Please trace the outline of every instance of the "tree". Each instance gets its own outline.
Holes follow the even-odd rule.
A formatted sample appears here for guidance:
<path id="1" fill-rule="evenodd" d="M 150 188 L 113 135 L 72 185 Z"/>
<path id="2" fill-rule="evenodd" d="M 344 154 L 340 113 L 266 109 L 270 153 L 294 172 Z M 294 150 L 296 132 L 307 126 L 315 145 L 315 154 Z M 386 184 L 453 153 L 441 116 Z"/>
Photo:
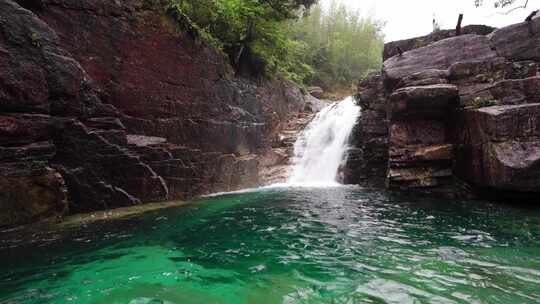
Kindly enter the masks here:
<path id="1" fill-rule="evenodd" d="M 197 36 L 213 42 L 215 46 L 224 51 L 229 57 L 231 63 L 240 74 L 244 72 L 258 76 L 266 74 L 272 74 L 279 70 L 279 63 L 284 60 L 283 56 L 287 55 L 288 41 L 282 25 L 285 21 L 298 17 L 298 11 L 309 8 L 317 0 L 169 0 L 172 13 L 177 16 L 181 23 Z"/>
<path id="2" fill-rule="evenodd" d="M 324 12 L 320 5 L 316 5 L 302 18 L 296 21 L 291 21 L 290 36 L 296 41 L 303 42 L 305 51 L 304 62 L 312 68 L 311 73 L 301 74 L 304 78 L 304 84 L 318 86 L 328 91 L 344 90 L 350 87 L 372 70 L 380 69 L 382 62 L 381 56 L 383 44 L 382 27 L 381 23 L 369 17 L 362 17 L 359 11 L 350 9 L 341 2 L 335 0 L 330 3 L 328 11 Z"/>
<path id="3" fill-rule="evenodd" d="M 239 75 L 255 77 L 269 77 L 280 75 L 301 85 L 317 85 L 331 91 L 340 86 L 349 87 L 371 70 L 380 68 L 383 43 L 380 23 L 369 18 L 362 18 L 358 11 L 352 11 L 336 0 L 332 1 L 329 12 L 324 12 L 320 5 L 314 5 L 317 0 L 169 0 L 171 11 L 193 37 L 208 41 L 227 54 L 231 63 Z"/>

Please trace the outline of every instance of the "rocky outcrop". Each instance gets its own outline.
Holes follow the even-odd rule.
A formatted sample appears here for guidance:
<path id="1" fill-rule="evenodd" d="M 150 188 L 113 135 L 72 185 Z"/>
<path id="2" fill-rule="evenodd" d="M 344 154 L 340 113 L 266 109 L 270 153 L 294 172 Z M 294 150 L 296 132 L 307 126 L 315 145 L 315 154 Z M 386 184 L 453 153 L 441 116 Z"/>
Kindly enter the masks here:
<path id="1" fill-rule="evenodd" d="M 388 136 L 388 126 L 386 114 L 386 101 L 383 88 L 382 77 L 379 73 L 373 73 L 359 84 L 360 93 L 355 97 L 362 108 L 362 111 L 357 124 L 354 128 L 351 137 L 351 148 L 348 152 L 348 157 L 344 172 L 344 182 L 348 184 L 359 184 L 363 186 L 374 187 L 384 187 L 387 169 L 389 141 Z"/>
<path id="2" fill-rule="evenodd" d="M 296 86 L 279 79 L 261 83 L 235 77 L 225 57 L 221 53 L 189 36 L 167 12 L 163 2 L 138 0 L 120 1 L 93 0 L 89 1 L 67 0 L 19 1 L 0 0 L 0 194 L 0 209 L 4 220 L 0 225 L 19 224 L 56 214 L 90 211 L 155 201 L 190 198 L 197 195 L 257 186 L 263 183 L 262 171 L 283 161 L 269 156 L 272 147 L 289 121 L 306 109 L 306 98 Z"/>
<path id="3" fill-rule="evenodd" d="M 400 88 L 390 95 L 388 102 L 388 110 L 390 134 L 390 146 L 387 181 L 388 187 L 395 189 L 426 188 L 432 188 L 445 184 L 452 175 L 452 164 L 453 146 L 447 134 L 447 129 L 451 123 L 446 116 L 458 105 L 458 90 L 456 86 L 448 84 L 437 84 L 424 86 Z"/>
<path id="4" fill-rule="evenodd" d="M 388 154 L 378 153 L 385 165 L 386 185 L 391 189 L 405 190 L 449 196 L 469 196 L 472 188 L 483 194 L 493 193 L 502 194 L 506 198 L 533 198 L 540 192 L 539 113 L 540 99 L 539 65 L 540 57 L 540 19 L 536 18 L 531 21 L 514 25 L 491 32 L 488 28 L 476 27 L 480 31 L 456 37 L 449 31 L 409 40 L 390 43 L 385 46 L 385 60 L 381 78 L 371 77 L 367 82 L 372 82 L 367 89 L 364 82 L 360 86 L 359 101 L 368 117 L 372 116 L 371 103 L 380 105 L 379 121 L 383 121 L 382 109 L 386 109 L 385 122 L 388 129 Z M 348 181 L 354 183 L 380 177 L 381 168 L 377 172 L 369 171 L 369 161 L 355 157 L 356 162 L 349 166 L 353 179 Z M 357 132 L 353 139 L 357 155 L 361 155 L 370 149 L 362 143 L 364 133 Z M 365 119 L 360 117 L 357 128 L 366 129 Z M 394 51 L 398 46 L 403 51 L 401 55 Z M 357 170 L 365 170 L 366 175 L 359 174 Z"/>
<path id="5" fill-rule="evenodd" d="M 456 36 L 456 30 L 439 30 L 422 37 L 408 39 L 391 42 L 385 44 L 383 54 L 383 60 L 386 60 L 397 55 L 398 55 L 398 47 L 403 52 L 427 46 L 435 42 Z M 495 30 L 495 28 L 483 25 L 470 25 L 462 28 L 461 33 L 465 35 L 470 34 L 481 35 L 485 35 L 489 34 Z"/>
<path id="6" fill-rule="evenodd" d="M 101 197 L 108 195 L 117 198 L 119 204 L 138 202 L 124 191 L 132 179 L 122 180 L 112 167 L 124 158 L 123 168 L 128 170 L 141 165 L 136 157 L 131 157 L 117 145 L 110 143 L 103 135 L 119 131 L 121 138 L 122 128 L 111 123 L 107 130 L 93 129 L 92 124 L 114 120 L 120 115 L 115 108 L 102 102 L 90 78 L 76 60 L 61 46 L 56 33 L 34 14 L 9 1 L 0 1 L 0 48 L 3 54 L 0 60 L 0 110 L 2 114 L 0 121 L 0 145 L 3 153 L 0 165 L 2 179 L 7 182 L 3 184 L 1 204 L 11 216 L 2 224 L 13 224 L 27 221 L 54 211 L 61 212 L 67 210 L 65 192 L 71 200 L 77 192 L 72 190 L 81 185 L 86 185 Z M 103 200 L 80 201 L 70 206 L 69 210 L 78 210 L 78 204 L 99 205 Z M 108 159 L 110 163 L 103 163 L 101 167 L 91 168 L 91 161 L 100 157 Z M 149 168 L 140 168 L 141 178 L 153 176 Z M 155 191 L 166 191 L 160 183 Z M 87 127 L 83 122 L 90 122 Z M 111 184 L 111 179 L 118 183 Z"/>
<path id="7" fill-rule="evenodd" d="M 459 157 L 457 164 L 458 175 L 475 184 L 496 189 L 520 192 L 538 192 L 540 183 L 540 103 L 488 107 L 476 110 L 466 110 L 460 113 L 463 128 L 460 132 L 459 142 L 463 143 L 461 150 L 457 155 Z"/>
<path id="8" fill-rule="evenodd" d="M 415 76 L 421 79 L 436 79 L 445 75 L 439 73 L 439 77 L 434 77 L 431 75 L 424 75 L 428 71 L 441 71 L 448 70 L 452 64 L 497 60 L 498 54 L 492 49 L 487 36 L 471 35 L 458 36 L 439 41 L 424 47 L 406 52 L 401 56 L 395 56 L 389 59 L 384 62 L 384 81 L 387 92 L 391 92 L 397 88 L 407 84 L 408 79 Z"/>

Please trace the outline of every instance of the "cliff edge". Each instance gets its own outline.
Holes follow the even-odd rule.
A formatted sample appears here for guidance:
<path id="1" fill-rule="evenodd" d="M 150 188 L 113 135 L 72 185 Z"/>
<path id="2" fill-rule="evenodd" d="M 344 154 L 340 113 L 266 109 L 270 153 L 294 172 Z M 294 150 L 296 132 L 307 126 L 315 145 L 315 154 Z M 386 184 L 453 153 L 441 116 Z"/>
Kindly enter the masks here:
<path id="1" fill-rule="evenodd" d="M 280 132 L 299 115 L 310 115 L 306 110 L 307 97 L 295 85 L 283 80 L 256 81 L 236 78 L 224 54 L 191 36 L 168 12 L 164 1 L 129 0 L 121 1 L 91 0 L 63 0 L 21 1 L 0 0 L 0 225 L 12 225 L 30 222 L 49 216 L 91 211 L 157 201 L 187 199 L 198 195 L 258 186 L 264 183 L 270 168 L 286 162 L 287 155 L 277 154 L 273 147 L 279 147 Z"/>
<path id="2" fill-rule="evenodd" d="M 536 19 L 495 30 L 480 26 L 469 27 L 463 35 L 457 36 L 452 31 L 386 44 L 384 53 L 386 58 L 381 72 L 370 76 L 360 84 L 358 98 L 363 110 L 353 137 L 353 147 L 348 164 L 348 183 L 384 185 L 391 189 L 457 197 L 494 197 L 506 199 L 535 199 L 540 190 L 540 20 Z"/>

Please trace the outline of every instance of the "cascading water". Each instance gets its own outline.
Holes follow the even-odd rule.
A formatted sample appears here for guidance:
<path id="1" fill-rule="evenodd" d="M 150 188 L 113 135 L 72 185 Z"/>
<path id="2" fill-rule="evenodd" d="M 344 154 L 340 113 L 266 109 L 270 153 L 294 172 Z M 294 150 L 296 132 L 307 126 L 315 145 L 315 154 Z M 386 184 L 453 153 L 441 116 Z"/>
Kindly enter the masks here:
<path id="1" fill-rule="evenodd" d="M 352 96 L 340 102 L 332 104 L 320 111 L 299 137 L 294 147 L 294 153 L 293 164 L 288 184 L 295 185 L 334 185 L 338 184 L 339 169 L 342 164 L 346 160 L 348 147 L 348 140 L 358 117 L 360 114 L 360 107 L 356 105 Z"/>

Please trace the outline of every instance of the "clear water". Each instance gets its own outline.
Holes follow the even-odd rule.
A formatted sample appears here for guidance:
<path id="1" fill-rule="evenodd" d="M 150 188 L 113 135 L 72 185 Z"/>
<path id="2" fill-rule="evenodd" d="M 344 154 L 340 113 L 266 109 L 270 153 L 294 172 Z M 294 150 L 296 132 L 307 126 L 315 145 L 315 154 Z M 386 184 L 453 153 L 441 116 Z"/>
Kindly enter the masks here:
<path id="1" fill-rule="evenodd" d="M 0 237 L 0 303 L 125 303 L 129 304 L 152 303 L 448 303 L 540 303 L 540 210 L 532 208 L 520 208 L 491 203 L 416 199 L 397 196 L 383 192 L 349 188 L 328 188 L 324 189 L 275 189 L 209 198 L 186 207 L 159 211 L 128 219 L 86 226 L 79 229 L 25 236 L 4 232 Z"/>

